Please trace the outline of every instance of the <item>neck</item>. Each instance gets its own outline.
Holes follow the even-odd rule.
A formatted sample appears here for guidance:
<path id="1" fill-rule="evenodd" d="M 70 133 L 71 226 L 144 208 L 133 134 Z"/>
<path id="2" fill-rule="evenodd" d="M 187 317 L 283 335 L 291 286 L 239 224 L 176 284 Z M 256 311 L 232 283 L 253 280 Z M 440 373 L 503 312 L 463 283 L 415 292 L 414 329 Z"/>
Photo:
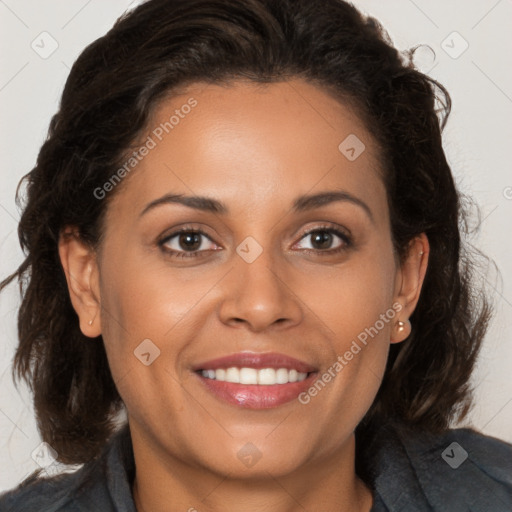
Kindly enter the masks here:
<path id="1" fill-rule="evenodd" d="M 342 450 L 301 468 L 288 475 L 275 477 L 267 471 L 265 477 L 247 479 L 214 473 L 203 468 L 193 467 L 171 456 L 164 458 L 158 455 L 158 451 L 153 451 L 134 443 L 134 452 L 137 469 L 133 487 L 133 495 L 137 512 L 161 512 L 178 511 L 201 512 L 207 510 L 211 512 L 234 512 L 240 510 L 240 503 L 244 503 L 244 508 L 257 512 L 272 510 L 276 512 L 294 512 L 298 509 L 311 510 L 321 510 L 325 512 L 369 512 L 373 501 L 371 491 L 357 476 L 354 469 L 355 453 L 355 443 L 352 435 Z"/>

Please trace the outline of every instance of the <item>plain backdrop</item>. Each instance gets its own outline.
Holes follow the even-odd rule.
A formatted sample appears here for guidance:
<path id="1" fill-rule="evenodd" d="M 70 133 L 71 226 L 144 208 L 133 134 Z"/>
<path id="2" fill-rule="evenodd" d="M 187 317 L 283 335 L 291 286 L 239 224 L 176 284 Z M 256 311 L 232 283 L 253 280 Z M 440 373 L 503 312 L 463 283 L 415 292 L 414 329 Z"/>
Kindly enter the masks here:
<path id="1" fill-rule="evenodd" d="M 512 147 L 512 75 L 509 57 L 512 49 L 512 0 L 362 0 L 354 2 L 357 7 L 380 20 L 399 49 L 405 49 L 421 44 L 429 45 L 433 51 L 423 46 L 417 53 L 417 67 L 447 87 L 453 99 L 453 111 L 444 133 L 445 150 L 460 189 L 475 198 L 480 208 L 482 221 L 480 233 L 474 240 L 496 263 L 501 273 L 501 280 L 495 274 L 483 275 L 495 302 L 496 313 L 486 339 L 473 380 L 476 399 L 474 409 L 466 423 L 486 433 L 512 442 L 512 345 L 510 338 L 512 323 L 512 273 L 511 256 L 512 180 L 510 151 Z M 0 37 L 1 41 L 0 100 L 1 131 L 0 144 L 0 275 L 2 279 L 18 267 L 22 260 L 16 232 L 19 215 L 14 199 L 17 182 L 33 167 L 71 66 L 85 46 L 106 32 L 125 10 L 139 3 L 126 0 L 45 0 L 0 0 Z M 12 358 L 17 341 L 16 318 L 19 301 L 17 286 L 12 284 L 0 296 L 0 491 L 11 488 L 38 467 L 34 456 L 41 442 L 35 422 L 30 393 L 25 384 L 15 388 L 11 376 Z"/>

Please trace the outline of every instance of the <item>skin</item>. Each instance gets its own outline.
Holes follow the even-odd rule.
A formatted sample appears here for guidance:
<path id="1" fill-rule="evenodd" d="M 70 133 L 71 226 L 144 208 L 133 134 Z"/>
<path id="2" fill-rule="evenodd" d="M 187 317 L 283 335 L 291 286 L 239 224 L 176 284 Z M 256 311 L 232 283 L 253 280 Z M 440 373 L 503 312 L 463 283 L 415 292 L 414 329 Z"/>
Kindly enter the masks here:
<path id="1" fill-rule="evenodd" d="M 390 344 L 403 341 L 410 333 L 409 319 L 419 298 L 428 259 L 428 242 L 424 234 L 412 240 L 407 258 L 400 264 L 392 248 L 388 203 L 376 144 L 360 120 L 350 109 L 313 84 L 298 79 L 263 86 L 241 80 L 225 86 L 198 83 L 160 104 L 142 140 L 193 96 L 198 105 L 142 159 L 109 200 L 103 241 L 97 253 L 75 237 L 61 237 L 59 249 L 73 304 L 84 335 L 103 338 L 113 376 L 127 409 L 136 462 L 135 499 L 139 511 L 227 511 L 242 510 L 288 512 L 297 510 L 370 511 L 372 493 L 356 475 L 354 430 L 371 405 L 381 383 Z M 398 302 L 402 310 L 306 405 L 296 400 L 272 409 L 252 410 L 230 405 L 207 391 L 190 368 L 196 363 L 242 351 L 283 353 L 316 365 L 320 376 L 346 352 L 360 333 Z M 172 258 L 157 243 L 182 226 L 205 230 L 195 258 Z M 224 202 L 230 211 L 225 214 L 207 212 L 168 202 L 140 214 L 153 201 L 169 193 L 207 196 Z M 334 202 L 296 214 L 291 203 L 300 195 L 342 190 L 364 202 L 371 211 L 349 201 Z M 327 226 L 351 233 L 351 246 L 335 235 L 323 247 L 305 232 Z M 350 134 L 356 134 L 367 148 L 355 161 L 349 161 L 337 147 Z M 133 352 L 148 337 L 160 349 L 160 356 L 146 367 Z M 249 264 L 235 250 L 250 235 L 264 251 Z M 247 442 L 256 446 L 262 458 L 249 468 L 236 455 Z M 168 248 L 187 253 L 178 235 L 166 243 Z M 397 328 L 397 319 L 406 323 L 403 330 Z M 328 255 L 327 251 L 340 247 L 344 250 Z"/>

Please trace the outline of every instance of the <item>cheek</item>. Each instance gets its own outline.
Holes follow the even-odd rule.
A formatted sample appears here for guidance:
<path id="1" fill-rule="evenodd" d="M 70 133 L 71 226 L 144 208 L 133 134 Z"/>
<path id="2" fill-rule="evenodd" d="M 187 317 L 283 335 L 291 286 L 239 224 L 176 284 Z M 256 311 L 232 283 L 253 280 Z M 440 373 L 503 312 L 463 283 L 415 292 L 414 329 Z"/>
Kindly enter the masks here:
<path id="1" fill-rule="evenodd" d="M 309 390 L 302 400 L 315 406 L 315 415 L 326 415 L 325 421 L 335 421 L 342 410 L 344 418 L 352 418 L 355 425 L 371 406 L 382 380 L 388 356 L 390 333 L 396 319 L 396 310 L 393 306 L 395 271 L 395 264 L 391 249 L 386 252 L 387 256 L 375 257 L 376 251 L 367 251 L 359 257 L 355 257 L 345 266 L 334 269 L 328 275 L 319 273 L 308 277 L 309 285 L 300 292 L 302 296 L 307 297 L 307 303 L 328 335 L 329 347 L 325 347 L 325 366 L 321 369 L 325 386 L 319 385 Z M 318 286 L 312 287 L 310 282 L 316 282 Z"/>
<path id="2" fill-rule="evenodd" d="M 173 378 L 182 378 L 180 364 L 183 352 L 199 327 L 201 310 L 206 317 L 209 313 L 202 310 L 202 301 L 222 275 L 197 268 L 171 272 L 165 264 L 145 263 L 144 259 L 125 251 L 122 259 L 112 254 L 101 268 L 102 334 L 112 375 L 121 395 L 127 404 L 143 395 L 149 397 L 154 395 L 154 389 L 162 389 L 162 381 L 167 381 L 165 385 L 172 385 Z"/>
<path id="3" fill-rule="evenodd" d="M 387 335 L 392 324 L 389 317 L 382 326 L 381 315 L 390 310 L 387 317 L 395 314 L 392 305 L 394 293 L 395 265 L 390 250 L 387 256 L 375 257 L 372 250 L 356 255 L 345 265 L 333 268 L 326 272 L 325 268 L 315 269 L 308 273 L 307 279 L 302 280 L 302 289 L 297 293 L 302 297 L 306 297 L 306 304 L 311 311 L 321 322 L 332 339 L 334 348 L 339 353 L 345 349 L 352 339 L 356 339 L 360 333 L 364 333 L 378 321 L 377 329 Z"/>
<path id="4" fill-rule="evenodd" d="M 184 268 L 182 272 L 170 271 L 165 262 L 152 255 L 149 257 L 140 250 L 136 250 L 137 244 L 128 240 L 123 246 L 113 242 L 105 250 L 101 270 L 101 287 L 102 307 L 106 322 L 102 326 L 106 331 L 111 344 L 117 344 L 120 349 L 135 341 L 153 337 L 160 340 L 178 323 L 211 286 L 209 278 L 203 279 L 204 271 Z"/>
<path id="5" fill-rule="evenodd" d="M 164 395 L 169 413 L 178 413 L 183 410 L 185 404 L 180 400 L 179 385 L 172 363 L 177 360 L 182 349 L 176 325 L 180 326 L 179 321 L 190 307 L 188 297 L 182 290 L 178 293 L 177 287 L 167 286 L 162 274 L 159 280 L 140 267 L 136 273 L 128 265 L 120 264 L 116 268 L 104 269 L 104 277 L 102 285 L 102 335 L 112 376 L 130 417 L 142 424 L 146 416 L 150 417 L 162 409 L 162 399 Z"/>

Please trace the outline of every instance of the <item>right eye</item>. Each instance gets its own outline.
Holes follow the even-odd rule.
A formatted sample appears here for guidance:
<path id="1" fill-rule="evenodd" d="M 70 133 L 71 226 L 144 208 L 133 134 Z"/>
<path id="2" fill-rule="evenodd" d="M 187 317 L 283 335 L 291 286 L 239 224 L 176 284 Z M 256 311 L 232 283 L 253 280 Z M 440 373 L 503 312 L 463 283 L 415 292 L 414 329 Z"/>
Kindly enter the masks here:
<path id="1" fill-rule="evenodd" d="M 164 237 L 164 238 L 157 243 L 162 249 L 164 251 L 173 257 L 182 258 L 199 256 L 207 250 L 217 250 L 214 248 L 204 248 L 202 237 L 205 237 L 211 241 L 208 235 L 201 230 L 188 228 L 181 228 L 181 229 Z"/>

